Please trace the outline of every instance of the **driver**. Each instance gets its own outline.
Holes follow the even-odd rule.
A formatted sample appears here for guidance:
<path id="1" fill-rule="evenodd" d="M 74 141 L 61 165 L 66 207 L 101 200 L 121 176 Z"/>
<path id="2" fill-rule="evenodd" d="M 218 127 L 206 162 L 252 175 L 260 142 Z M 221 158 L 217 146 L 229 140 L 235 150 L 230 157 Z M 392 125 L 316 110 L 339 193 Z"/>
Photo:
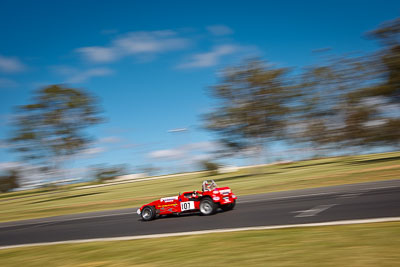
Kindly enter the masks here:
<path id="1" fill-rule="evenodd" d="M 213 181 L 212 181 L 209 183 L 208 181 L 204 181 L 203 184 L 203 191 L 211 191 L 217 187 L 216 183 Z"/>
<path id="2" fill-rule="evenodd" d="M 207 182 L 206 186 L 207 190 L 211 191 L 212 189 L 212 184 L 208 184 Z"/>
<path id="3" fill-rule="evenodd" d="M 213 181 L 209 184 L 208 184 L 207 188 L 211 191 L 216 188 L 216 185 Z"/>

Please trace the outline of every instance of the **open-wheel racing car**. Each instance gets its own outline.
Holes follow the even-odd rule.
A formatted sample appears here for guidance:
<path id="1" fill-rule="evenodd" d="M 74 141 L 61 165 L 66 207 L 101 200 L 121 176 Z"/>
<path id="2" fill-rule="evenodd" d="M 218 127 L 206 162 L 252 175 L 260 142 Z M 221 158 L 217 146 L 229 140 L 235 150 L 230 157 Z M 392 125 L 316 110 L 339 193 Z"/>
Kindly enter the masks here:
<path id="1" fill-rule="evenodd" d="M 224 211 L 232 210 L 235 205 L 237 197 L 234 195 L 229 187 L 218 187 L 216 183 L 212 180 L 210 181 L 204 181 L 202 185 L 202 191 L 192 191 L 181 193 L 177 196 L 165 197 L 142 206 L 142 207 L 137 210 L 137 214 L 145 221 L 149 221 L 160 215 L 179 214 L 200 211 L 201 214 L 206 215 L 210 215 L 216 212 L 219 207 Z"/>

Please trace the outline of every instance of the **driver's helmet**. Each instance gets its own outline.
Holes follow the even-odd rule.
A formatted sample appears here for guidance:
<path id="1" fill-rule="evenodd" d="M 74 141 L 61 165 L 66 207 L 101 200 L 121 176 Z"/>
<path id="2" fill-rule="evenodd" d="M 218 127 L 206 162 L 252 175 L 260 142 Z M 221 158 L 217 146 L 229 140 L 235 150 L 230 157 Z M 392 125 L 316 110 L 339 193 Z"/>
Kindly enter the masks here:
<path id="1" fill-rule="evenodd" d="M 197 197 L 197 192 L 195 191 L 192 192 L 192 196 L 193 198 Z"/>
<path id="2" fill-rule="evenodd" d="M 211 191 L 217 187 L 215 182 L 212 179 L 210 182 L 206 180 L 206 181 L 203 182 L 203 191 Z"/>

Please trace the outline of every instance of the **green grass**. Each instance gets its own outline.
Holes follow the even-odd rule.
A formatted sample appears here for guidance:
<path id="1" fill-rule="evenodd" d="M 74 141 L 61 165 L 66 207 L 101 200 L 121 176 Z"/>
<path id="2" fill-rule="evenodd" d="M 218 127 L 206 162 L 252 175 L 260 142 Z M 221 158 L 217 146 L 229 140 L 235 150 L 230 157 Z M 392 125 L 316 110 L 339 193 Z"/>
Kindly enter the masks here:
<path id="1" fill-rule="evenodd" d="M 356 267 L 381 266 L 398 266 L 400 259 L 400 221 L 389 223 L 380 223 L 337 226 L 254 231 L 250 231 L 152 239 L 125 241 L 102 242 L 41 246 L 0 250 L 0 266 L 136 266 L 285 266 L 352 266 Z"/>
<path id="2" fill-rule="evenodd" d="M 209 178 L 216 180 L 219 185 L 231 187 L 238 196 L 243 195 L 335 185 L 395 179 L 400 179 L 400 152 L 320 159 L 248 169 L 243 169 L 237 172 L 207 177 L 203 174 L 190 174 L 183 176 L 156 180 L 122 184 L 88 189 L 63 189 L 55 191 L 45 192 L 38 190 L 33 190 L 26 192 L 18 192 L 0 195 L 0 222 L 93 211 L 133 207 L 141 205 L 163 196 L 175 195 L 179 192 L 200 189 L 202 180 Z"/>

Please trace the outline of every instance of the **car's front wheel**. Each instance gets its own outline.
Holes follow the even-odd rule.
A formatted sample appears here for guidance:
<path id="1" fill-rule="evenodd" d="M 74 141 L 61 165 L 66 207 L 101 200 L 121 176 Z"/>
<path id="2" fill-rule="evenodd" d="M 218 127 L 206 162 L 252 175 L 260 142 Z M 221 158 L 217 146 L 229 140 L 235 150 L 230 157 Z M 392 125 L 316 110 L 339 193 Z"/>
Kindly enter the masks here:
<path id="1" fill-rule="evenodd" d="M 205 198 L 201 200 L 200 205 L 200 212 L 204 215 L 209 215 L 214 214 L 217 208 L 216 204 L 209 198 Z"/>
<path id="2" fill-rule="evenodd" d="M 221 204 L 221 209 L 224 211 L 228 211 L 233 209 L 235 206 L 235 204 L 236 200 L 233 200 L 233 202 L 228 204 L 222 205 Z"/>
<path id="3" fill-rule="evenodd" d="M 155 208 L 152 206 L 146 206 L 146 208 L 145 206 L 141 212 L 141 216 L 144 221 L 149 221 L 154 219 L 156 214 Z"/>

